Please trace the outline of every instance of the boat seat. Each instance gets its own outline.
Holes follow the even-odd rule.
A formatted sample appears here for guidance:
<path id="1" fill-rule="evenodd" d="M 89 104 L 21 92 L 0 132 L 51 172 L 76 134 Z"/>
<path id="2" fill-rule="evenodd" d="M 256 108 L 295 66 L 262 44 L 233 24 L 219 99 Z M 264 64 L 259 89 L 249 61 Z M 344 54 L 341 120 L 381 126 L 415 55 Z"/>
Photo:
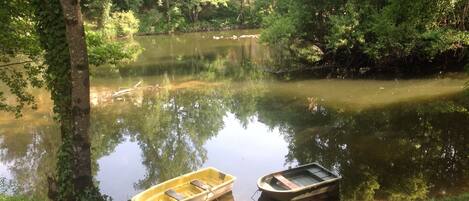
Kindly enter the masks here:
<path id="1" fill-rule="evenodd" d="M 185 197 L 182 195 L 178 193 L 174 190 L 172 189 L 168 189 L 170 190 L 165 191 L 165 194 L 170 197 L 178 201 L 183 200 Z"/>
<path id="2" fill-rule="evenodd" d="M 212 187 L 211 186 L 206 184 L 202 181 L 195 179 L 197 180 L 193 180 L 189 183 L 192 185 L 204 190 L 208 190 Z"/>
<path id="3" fill-rule="evenodd" d="M 278 174 L 276 174 L 272 176 L 276 179 L 282 184 L 286 187 L 291 190 L 292 189 L 294 189 L 300 187 L 296 184 L 292 182 L 283 176 L 284 175 Z"/>
<path id="4" fill-rule="evenodd" d="M 329 174 L 329 173 L 316 169 L 307 169 L 307 171 L 308 171 L 317 179 L 319 179 L 319 181 L 323 181 L 327 180 L 334 179 L 334 176 Z"/>

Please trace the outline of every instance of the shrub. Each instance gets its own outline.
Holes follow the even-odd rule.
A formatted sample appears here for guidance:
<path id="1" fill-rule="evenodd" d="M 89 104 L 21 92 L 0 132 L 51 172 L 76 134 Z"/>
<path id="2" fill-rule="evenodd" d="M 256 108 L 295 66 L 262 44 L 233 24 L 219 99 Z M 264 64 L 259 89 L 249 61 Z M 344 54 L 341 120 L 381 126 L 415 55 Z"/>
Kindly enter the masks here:
<path id="1" fill-rule="evenodd" d="M 158 12 L 156 9 L 152 9 L 148 11 L 146 11 L 138 15 L 139 20 L 140 22 L 138 31 L 142 33 L 155 33 L 158 22 L 162 21 L 163 17 L 164 17 L 162 13 Z"/>
<path id="2" fill-rule="evenodd" d="M 305 60 L 310 63 L 314 63 L 319 61 L 323 59 L 322 58 L 324 54 L 321 49 L 317 46 L 313 44 L 302 42 L 304 41 L 299 41 L 290 45 L 290 50 L 298 57 Z"/>
<path id="3" fill-rule="evenodd" d="M 105 64 L 116 65 L 120 63 L 124 63 L 135 60 L 137 56 L 141 51 L 140 46 L 132 40 L 128 40 L 118 41 L 114 40 L 113 37 L 108 35 L 110 31 L 104 30 L 93 30 L 88 26 L 85 27 L 86 36 L 86 40 L 88 49 L 89 63 L 95 66 L 99 66 Z"/>
<path id="4" fill-rule="evenodd" d="M 170 9 L 171 22 L 170 20 L 168 24 L 167 22 L 167 26 L 166 30 L 168 30 L 168 32 L 174 32 L 180 30 L 184 31 L 184 30 L 187 26 L 186 20 L 182 13 L 181 9 L 177 7 L 172 7 L 171 11 Z"/>
<path id="5" fill-rule="evenodd" d="M 288 43 L 294 34 L 296 32 L 295 27 L 292 23 L 292 19 L 288 17 L 284 17 L 276 15 L 272 15 L 265 18 L 265 22 L 264 22 L 268 28 L 269 26 L 269 28 L 262 31 L 261 37 L 261 41 L 266 42 L 273 44 L 284 44 Z"/>
<path id="6" fill-rule="evenodd" d="M 105 29 L 108 33 L 108 35 L 114 35 L 118 37 L 131 37 L 138 31 L 139 27 L 139 21 L 134 15 L 132 11 L 127 11 L 129 12 L 115 12 L 111 14 L 109 21 L 105 24 Z"/>

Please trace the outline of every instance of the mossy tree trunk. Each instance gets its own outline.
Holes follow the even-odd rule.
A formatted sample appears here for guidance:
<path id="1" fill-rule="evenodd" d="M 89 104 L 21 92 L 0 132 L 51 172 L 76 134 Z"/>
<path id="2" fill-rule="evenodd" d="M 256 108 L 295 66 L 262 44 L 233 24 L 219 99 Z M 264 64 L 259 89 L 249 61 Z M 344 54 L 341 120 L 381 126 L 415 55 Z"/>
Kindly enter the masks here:
<path id="1" fill-rule="evenodd" d="M 89 133 L 90 121 L 90 113 L 89 70 L 88 60 L 84 29 L 79 0 L 60 0 L 66 25 L 66 37 L 69 48 L 71 75 L 71 105 L 72 113 L 71 120 L 72 136 L 71 140 L 73 154 L 74 166 L 72 167 L 73 181 L 74 188 L 80 191 L 92 187 L 91 156 Z"/>
<path id="2" fill-rule="evenodd" d="M 46 51 L 44 56 L 47 66 L 45 74 L 47 86 L 51 93 L 51 97 L 54 102 L 54 111 L 61 128 L 61 137 L 62 143 L 59 149 L 57 165 L 57 173 L 55 181 L 50 182 L 49 196 L 52 200 L 63 201 L 94 200 L 103 200 L 99 192 L 92 182 L 91 157 L 89 130 L 90 124 L 89 71 L 88 60 L 84 29 L 79 0 L 35 0 L 34 3 L 37 20 L 37 29 L 42 48 Z"/>

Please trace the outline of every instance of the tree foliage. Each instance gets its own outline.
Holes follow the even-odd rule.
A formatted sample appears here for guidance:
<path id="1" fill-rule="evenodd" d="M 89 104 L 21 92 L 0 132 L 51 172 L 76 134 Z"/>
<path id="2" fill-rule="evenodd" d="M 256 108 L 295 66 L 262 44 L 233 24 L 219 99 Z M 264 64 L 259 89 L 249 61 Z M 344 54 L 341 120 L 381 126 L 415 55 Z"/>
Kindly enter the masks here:
<path id="1" fill-rule="evenodd" d="M 0 28 L 5 31 L 0 32 L 0 83 L 4 85 L 0 89 L 0 110 L 13 112 L 17 117 L 21 116 L 21 111 L 26 107 L 36 108 L 35 99 L 31 92 L 31 88 L 40 88 L 45 84 L 47 88 L 52 90 L 52 93 L 61 97 L 51 86 L 63 82 L 62 78 L 67 79 L 62 76 L 69 73 L 60 65 L 68 61 L 60 61 L 65 55 L 63 43 L 57 40 L 61 37 L 59 31 L 47 31 L 46 22 L 38 21 L 45 13 L 37 13 L 35 1 L 18 1 L 0 1 Z M 135 60 L 141 49 L 137 43 L 133 42 L 132 35 L 136 33 L 139 22 L 131 12 L 113 12 L 102 29 L 96 29 L 96 25 L 88 24 L 86 31 L 86 38 L 88 46 L 88 52 L 91 65 L 96 66 L 107 64 L 115 65 Z M 50 39 L 56 42 L 50 42 L 45 43 Z M 44 62 L 55 60 L 54 63 Z M 56 90 L 62 92 L 64 88 Z M 48 19 L 52 24 L 53 19 Z M 50 52 L 45 51 L 48 47 Z"/>
<path id="2" fill-rule="evenodd" d="M 240 27 L 257 27 L 260 23 L 260 18 L 258 18 L 255 2 L 254 0 L 160 0 L 156 1 L 146 0 L 115 0 L 112 5 L 113 11 L 133 11 L 138 17 L 141 22 L 139 28 L 139 32 L 148 33 L 158 33 L 199 31 L 216 30 Z M 94 0 L 90 0 L 90 6 Z"/>
<path id="3" fill-rule="evenodd" d="M 86 40 L 88 48 L 88 55 L 90 64 L 96 66 L 100 66 L 106 64 L 117 65 L 123 63 L 127 63 L 136 59 L 141 50 L 140 46 L 131 39 L 121 40 L 117 40 L 113 39 L 116 35 L 109 36 L 110 32 L 113 32 L 105 29 L 103 30 L 92 30 L 92 27 L 87 26 L 85 32 L 86 30 Z"/>
<path id="4" fill-rule="evenodd" d="M 295 43 L 310 42 L 321 49 L 325 54 L 320 56 L 322 62 L 335 63 L 346 66 L 356 66 L 385 64 L 420 64 L 424 63 L 457 64 L 464 66 L 468 59 L 469 36 L 468 27 L 469 15 L 468 17 L 469 4 L 467 0 L 419 0 L 415 1 L 397 0 L 386 1 L 378 0 L 357 1 L 287 0 L 272 1 L 273 12 L 264 19 L 266 29 L 263 33 L 263 40 L 273 44 L 284 43 L 291 44 Z M 298 55 L 298 50 L 291 50 Z"/>
<path id="5" fill-rule="evenodd" d="M 34 98 L 28 90 L 31 87 L 42 87 L 42 81 L 40 75 L 43 71 L 43 67 L 40 60 L 41 50 L 39 46 L 38 38 L 36 37 L 34 27 L 35 23 L 33 17 L 33 10 L 29 1 L 18 1 L 0 1 L 0 28 L 3 32 L 0 32 L 0 83 L 6 84 L 6 90 L 0 91 L 0 110 L 14 112 L 17 116 L 21 116 L 21 111 L 24 107 L 29 106 L 35 108 Z M 14 97 L 15 100 L 7 99 L 7 97 Z"/>

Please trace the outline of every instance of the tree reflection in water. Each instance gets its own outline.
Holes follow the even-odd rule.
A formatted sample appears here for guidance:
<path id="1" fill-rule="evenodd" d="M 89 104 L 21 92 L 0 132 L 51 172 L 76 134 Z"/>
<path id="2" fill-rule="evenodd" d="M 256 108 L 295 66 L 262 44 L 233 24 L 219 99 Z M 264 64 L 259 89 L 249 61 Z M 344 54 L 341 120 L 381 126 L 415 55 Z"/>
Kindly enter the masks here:
<path id="1" fill-rule="evenodd" d="M 404 103 L 378 108 L 374 108 L 361 111 L 347 111 L 316 105 L 316 110 L 308 111 L 304 109 L 309 103 L 301 104 L 275 97 L 265 98 L 259 105 L 259 118 L 264 122 L 269 125 L 281 128 L 290 144 L 287 162 L 297 161 L 302 164 L 317 161 L 326 166 L 339 172 L 343 178 L 341 193 L 342 200 L 371 200 L 376 199 L 399 200 L 417 200 L 436 195 L 452 193 L 456 194 L 467 191 L 469 178 L 469 158 L 467 154 L 469 149 L 469 111 L 469 96 L 463 94 L 452 98 L 445 98 L 434 101 L 423 101 Z"/>
<path id="2" fill-rule="evenodd" d="M 207 154 L 204 145 L 210 138 L 215 137 L 224 126 L 223 118 L 229 111 L 246 127 L 254 117 L 272 128 L 279 128 L 289 144 L 289 153 L 286 157 L 286 163 L 306 163 L 318 161 L 325 166 L 338 172 L 344 177 L 341 188 L 341 200 L 366 200 L 377 199 L 400 200 L 416 200 L 436 195 L 459 193 L 469 188 L 469 159 L 467 153 L 469 149 L 469 96 L 462 94 L 430 101 L 417 101 L 365 109 L 358 111 L 330 107 L 316 98 L 282 96 L 275 92 L 275 88 L 269 88 L 258 83 L 241 87 L 235 84 L 223 83 L 212 87 L 201 87 L 173 90 L 147 91 L 136 97 L 121 102 L 95 107 L 92 113 L 92 142 L 94 173 L 98 171 L 97 159 L 114 152 L 115 147 L 127 138 L 137 143 L 142 151 L 142 163 L 146 169 L 146 175 L 133 185 L 138 189 L 145 189 L 155 184 L 201 167 L 207 161 Z M 15 126 L 19 129 L 3 128 L 14 133 L 2 134 L 0 158 L 3 164 L 7 164 L 15 179 L 26 191 L 44 196 L 48 185 L 44 176 L 53 171 L 57 144 L 57 128 L 47 123 L 31 127 Z"/>

